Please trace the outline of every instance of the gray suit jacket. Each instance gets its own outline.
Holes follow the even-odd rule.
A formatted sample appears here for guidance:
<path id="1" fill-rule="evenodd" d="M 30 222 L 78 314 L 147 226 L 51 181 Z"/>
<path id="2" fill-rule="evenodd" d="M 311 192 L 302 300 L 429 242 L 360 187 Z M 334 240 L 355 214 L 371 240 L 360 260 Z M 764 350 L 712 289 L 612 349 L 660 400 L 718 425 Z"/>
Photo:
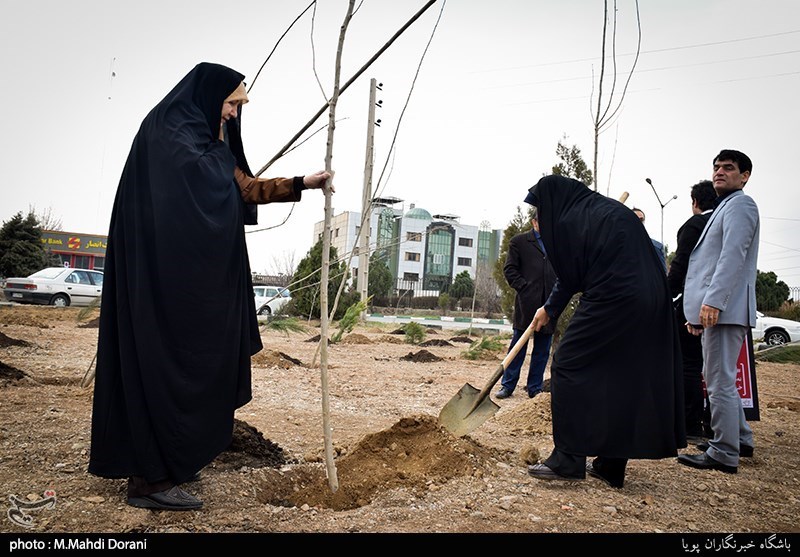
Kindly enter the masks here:
<path id="1" fill-rule="evenodd" d="M 758 209 L 754 200 L 740 190 L 734 192 L 722 201 L 712 214 L 690 256 L 687 270 L 684 293 L 684 309 L 687 321 L 698 325 L 700 309 L 703 304 L 720 309 L 718 324 L 735 324 L 753 327 L 756 321 L 756 307 L 755 288 L 760 225 Z"/>

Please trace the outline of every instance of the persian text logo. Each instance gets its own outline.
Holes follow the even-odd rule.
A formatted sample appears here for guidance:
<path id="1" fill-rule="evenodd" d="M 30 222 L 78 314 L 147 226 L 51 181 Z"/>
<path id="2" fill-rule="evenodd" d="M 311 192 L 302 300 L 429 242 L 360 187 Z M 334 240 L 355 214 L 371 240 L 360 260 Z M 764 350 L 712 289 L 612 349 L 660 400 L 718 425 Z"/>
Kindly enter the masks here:
<path id="1" fill-rule="evenodd" d="M 23 500 L 15 495 L 10 495 L 9 498 L 11 505 L 7 512 L 7 516 L 13 523 L 25 528 L 34 528 L 33 518 L 27 513 L 38 511 L 42 509 L 54 509 L 56 502 L 56 494 L 54 490 L 45 490 L 43 498 L 34 500 Z"/>

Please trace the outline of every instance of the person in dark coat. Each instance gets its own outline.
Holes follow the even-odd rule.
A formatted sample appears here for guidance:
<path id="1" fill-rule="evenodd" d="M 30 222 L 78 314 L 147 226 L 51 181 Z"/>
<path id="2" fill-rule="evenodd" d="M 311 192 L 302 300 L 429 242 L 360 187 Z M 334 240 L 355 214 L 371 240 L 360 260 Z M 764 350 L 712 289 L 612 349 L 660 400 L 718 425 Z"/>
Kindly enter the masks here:
<path id="1" fill-rule="evenodd" d="M 143 120 L 122 173 L 111 215 L 102 298 L 93 407 L 89 472 L 105 478 L 128 478 L 128 504 L 139 507 L 179 510 L 198 509 L 203 503 L 180 487 L 231 444 L 235 410 L 251 400 L 250 357 L 262 348 L 255 312 L 250 269 L 244 233 L 245 204 L 300 200 L 303 188 L 324 188 L 331 174 L 323 171 L 306 177 L 263 179 L 253 177 L 243 154 L 238 112 L 247 100 L 242 74 L 224 66 L 202 62 L 192 69 Z"/>
<path id="2" fill-rule="evenodd" d="M 683 307 L 683 293 L 689 257 L 711 215 L 717 195 L 710 180 L 704 180 L 691 187 L 692 215 L 678 230 L 675 256 L 671 261 L 667 278 L 677 321 L 682 354 L 685 410 L 685 418 L 687 441 L 696 443 L 702 442 L 709 427 L 703 425 L 710 420 L 704 417 L 708 414 L 705 403 L 702 372 L 703 366 L 702 343 L 700 337 L 688 332 Z"/>
<path id="3" fill-rule="evenodd" d="M 554 449 L 544 463 L 528 466 L 529 475 L 543 480 L 576 480 L 585 478 L 587 472 L 613 486 L 622 488 L 628 459 L 660 459 L 677 455 L 677 449 L 686 446 L 683 415 L 681 356 L 666 275 L 648 236 L 635 214 L 619 202 L 596 193 L 577 180 L 553 175 L 544 177 L 530 189 L 526 201 L 538 208 L 540 231 L 547 252 L 558 278 L 549 299 L 534 315 L 534 329 L 538 329 L 557 319 L 573 295 L 581 292 L 580 302 L 553 356 L 551 367 L 551 402 Z M 586 456 L 598 457 L 588 464 Z"/>
<path id="4" fill-rule="evenodd" d="M 556 276 L 548 259 L 539 233 L 535 207 L 533 208 L 532 227 L 529 231 L 514 236 L 510 241 L 504 268 L 504 275 L 508 283 L 516 292 L 513 319 L 513 332 L 509 352 L 531 323 L 534 313 L 546 300 L 555 284 Z M 526 385 L 526 390 L 529 398 L 533 398 L 542 391 L 544 373 L 549 356 L 555 321 L 533 333 L 533 342 Z M 513 394 L 519 380 L 522 365 L 525 359 L 529 342 L 525 344 L 503 372 L 500 389 L 495 396 L 499 399 L 507 398 Z"/>

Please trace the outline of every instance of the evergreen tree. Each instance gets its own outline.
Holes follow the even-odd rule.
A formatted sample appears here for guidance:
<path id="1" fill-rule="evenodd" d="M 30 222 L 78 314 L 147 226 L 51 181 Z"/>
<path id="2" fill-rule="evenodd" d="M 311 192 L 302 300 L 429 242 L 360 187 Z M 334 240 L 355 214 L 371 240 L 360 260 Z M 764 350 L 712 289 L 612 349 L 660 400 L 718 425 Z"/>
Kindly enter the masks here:
<path id="1" fill-rule="evenodd" d="M 322 240 L 320 239 L 300 262 L 292 279 L 292 303 L 294 312 L 307 317 L 320 318 L 320 290 L 322 255 Z M 347 270 L 345 261 L 337 264 L 338 256 L 336 248 L 331 245 L 329 254 L 331 263 L 329 275 L 328 294 L 329 304 L 334 302 L 339 284 Z M 342 313 L 346 310 L 346 306 L 342 309 Z"/>
<path id="2" fill-rule="evenodd" d="M 755 284 L 757 308 L 762 312 L 766 312 L 778 310 L 781 306 L 789 298 L 790 288 L 782 281 L 778 281 L 776 273 L 772 272 L 765 272 L 757 271 L 756 286 Z"/>
<path id="3" fill-rule="evenodd" d="M 11 277 L 25 277 L 51 264 L 51 259 L 44 248 L 41 241 L 42 233 L 38 219 L 31 210 L 25 218 L 21 211 L 4 223 L 0 231 L 0 276 Z"/>
<path id="4" fill-rule="evenodd" d="M 449 289 L 448 293 L 451 298 L 455 300 L 472 297 L 474 290 L 474 283 L 468 271 L 464 270 L 455 277 L 453 282 Z"/>
<path id="5" fill-rule="evenodd" d="M 384 258 L 376 251 L 370 257 L 368 281 L 368 295 L 372 297 L 384 297 L 390 294 L 393 284 L 393 278 L 391 272 L 386 263 Z"/>

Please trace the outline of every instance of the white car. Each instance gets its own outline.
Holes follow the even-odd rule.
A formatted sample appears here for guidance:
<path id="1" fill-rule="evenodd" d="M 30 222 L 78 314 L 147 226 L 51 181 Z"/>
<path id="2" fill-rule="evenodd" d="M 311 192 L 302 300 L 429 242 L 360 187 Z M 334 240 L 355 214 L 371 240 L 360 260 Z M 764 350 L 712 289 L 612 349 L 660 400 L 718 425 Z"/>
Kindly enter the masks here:
<path id="1" fill-rule="evenodd" d="M 800 341 L 800 322 L 785 319 L 766 316 L 762 312 L 757 312 L 756 326 L 752 330 L 754 340 L 763 340 L 766 344 L 773 345 L 777 345 Z"/>
<path id="2" fill-rule="evenodd" d="M 291 295 L 289 290 L 283 287 L 277 286 L 257 285 L 253 287 L 255 298 L 255 307 L 257 315 L 271 316 L 278 313 L 291 299 Z"/>
<path id="3" fill-rule="evenodd" d="M 14 277 L 6 279 L 3 291 L 7 301 L 32 304 L 51 305 L 59 307 L 76 306 L 87 306 L 94 300 L 100 298 L 102 293 L 103 273 L 95 270 L 81 269 L 62 267 L 49 267 L 36 272 L 24 278 L 18 278 Z"/>

